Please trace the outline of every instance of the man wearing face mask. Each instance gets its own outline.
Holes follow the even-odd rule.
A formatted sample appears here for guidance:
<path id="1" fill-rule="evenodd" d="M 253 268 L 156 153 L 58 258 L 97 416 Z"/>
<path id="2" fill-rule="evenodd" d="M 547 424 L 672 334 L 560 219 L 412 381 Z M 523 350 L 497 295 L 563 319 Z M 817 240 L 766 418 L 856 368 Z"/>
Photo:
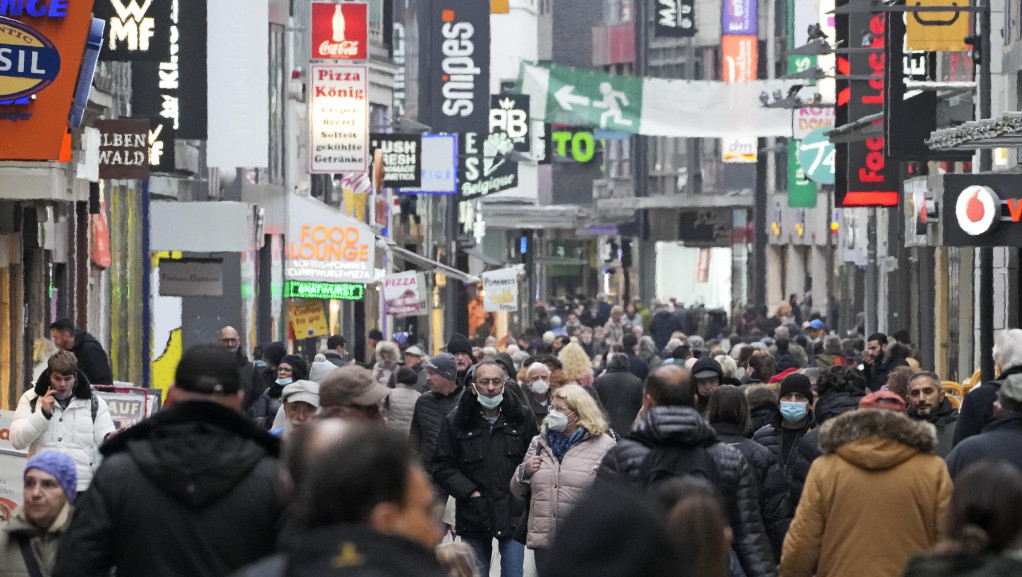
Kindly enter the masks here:
<path id="1" fill-rule="evenodd" d="M 498 540 L 501 562 L 501 577 L 522 577 L 524 546 L 513 539 L 524 505 L 510 494 L 510 482 L 517 468 L 522 462 L 531 440 L 538 434 L 538 428 L 532 416 L 514 394 L 505 394 L 503 370 L 496 362 L 484 361 L 476 366 L 471 389 L 462 396 L 456 409 L 442 424 L 432 461 L 433 478 L 438 486 L 456 499 L 456 531 L 476 552 L 483 574 L 488 576 L 493 538 Z"/>
<path id="2" fill-rule="evenodd" d="M 549 393 L 551 371 L 546 365 L 540 362 L 534 362 L 528 368 L 526 374 L 526 384 L 529 391 L 529 406 L 538 426 L 547 417 L 550 398 Z"/>
<path id="3" fill-rule="evenodd" d="M 83 372 L 79 370 L 77 359 L 73 353 L 61 350 L 49 358 L 47 368 L 41 375 L 34 388 L 27 391 L 21 397 L 10 428 L 10 443 L 18 450 L 28 449 L 30 457 L 47 449 L 67 454 L 74 460 L 77 471 L 77 491 L 82 492 L 88 488 L 99 464 L 98 446 L 116 430 L 106 402 L 97 396 Z"/>
<path id="4" fill-rule="evenodd" d="M 812 410 L 813 396 L 811 381 L 807 376 L 794 372 L 783 379 L 780 389 L 780 411 L 770 424 L 766 425 L 754 433 L 753 439 L 771 450 L 782 465 L 791 490 L 792 503 L 796 505 L 801 494 L 802 485 L 794 479 L 794 472 L 806 464 L 799 461 L 802 457 L 796 449 L 800 440 L 815 427 L 815 418 Z"/>

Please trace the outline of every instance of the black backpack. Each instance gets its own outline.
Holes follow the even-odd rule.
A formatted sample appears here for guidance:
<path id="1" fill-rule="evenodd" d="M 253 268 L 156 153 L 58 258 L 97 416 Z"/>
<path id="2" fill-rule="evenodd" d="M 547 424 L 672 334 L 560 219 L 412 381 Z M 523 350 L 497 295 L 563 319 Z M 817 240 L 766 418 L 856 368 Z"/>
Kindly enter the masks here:
<path id="1" fill-rule="evenodd" d="M 719 487 L 719 472 L 716 464 L 707 447 L 687 447 L 679 446 L 661 447 L 652 447 L 642 462 L 639 469 L 639 480 L 645 488 L 650 488 L 672 478 L 676 478 L 692 476 L 704 479 L 715 487 Z"/>

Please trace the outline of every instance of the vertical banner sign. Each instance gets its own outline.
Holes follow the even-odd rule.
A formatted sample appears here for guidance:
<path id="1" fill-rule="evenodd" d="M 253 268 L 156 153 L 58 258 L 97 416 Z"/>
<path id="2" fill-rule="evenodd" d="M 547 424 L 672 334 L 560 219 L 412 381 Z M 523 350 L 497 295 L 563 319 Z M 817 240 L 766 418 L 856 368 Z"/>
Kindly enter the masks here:
<path id="1" fill-rule="evenodd" d="M 484 294 L 484 312 L 497 312 L 501 311 L 514 312 L 518 310 L 518 270 L 513 268 L 508 268 L 490 272 L 485 272 L 481 275 Z"/>
<path id="2" fill-rule="evenodd" d="M 106 21 L 104 45 L 100 53 L 101 61 L 128 61 L 165 62 L 171 57 L 171 16 L 173 3 L 167 0 L 96 0 L 93 8 L 94 16 Z"/>
<path id="3" fill-rule="evenodd" d="M 970 13 L 953 9 L 946 12 L 907 12 L 906 45 L 909 50 L 958 52 L 969 50 L 964 40 L 969 34 Z M 913 0 L 912 6 L 937 7 L 946 6 L 950 7 L 970 5 L 962 0 Z M 1015 2 L 1007 2 L 1006 8 L 1013 4 L 1017 6 Z"/>
<path id="4" fill-rule="evenodd" d="M 695 0 L 655 0 L 654 15 L 655 26 L 654 31 L 655 36 L 675 38 L 682 37 L 693 37 L 697 32 L 694 19 L 694 8 Z"/>
<path id="5" fill-rule="evenodd" d="M 758 9 L 757 0 L 724 0 L 722 12 L 722 35 L 737 35 L 741 36 L 748 35 L 754 36 L 758 35 Z"/>
<path id="6" fill-rule="evenodd" d="M 342 4 L 330 2 L 311 2 L 311 60 L 353 60 L 360 61 L 368 59 L 368 6 L 363 2 L 346 2 Z"/>
<path id="7" fill-rule="evenodd" d="M 336 66 L 314 65 L 311 69 L 310 123 L 311 131 L 311 172 L 316 173 L 366 172 L 368 168 L 368 137 L 369 113 L 367 68 L 363 66 Z"/>
<path id="8" fill-rule="evenodd" d="M 382 294 L 385 302 L 386 315 L 398 317 L 416 316 L 420 314 L 420 288 L 418 284 L 419 274 L 415 271 L 409 271 L 385 277 Z"/>
<path id="9" fill-rule="evenodd" d="M 149 120 L 122 119 L 124 120 L 96 120 L 93 125 L 100 131 L 99 170 L 99 177 L 103 179 L 144 179 L 149 177 L 148 146 L 148 137 L 150 125 Z"/>
<path id="10" fill-rule="evenodd" d="M 814 208 L 817 203 L 817 193 L 816 184 L 807 177 L 799 161 L 798 152 L 799 141 L 788 139 L 788 206 L 792 208 Z"/>
<path id="11" fill-rule="evenodd" d="M 459 168 L 458 188 L 460 197 L 467 200 L 481 197 L 517 186 L 518 180 L 518 163 L 511 158 L 515 147 L 505 132 L 497 132 L 489 134 L 471 132 L 460 135 Z"/>
<path id="12" fill-rule="evenodd" d="M 383 155 L 383 186 L 396 188 L 407 187 L 417 187 L 421 185 L 422 158 L 422 137 L 418 134 L 370 134 L 370 148 L 372 152 L 379 150 Z"/>
<path id="13" fill-rule="evenodd" d="M 430 111 L 424 115 L 425 123 L 440 132 L 463 133 L 473 132 L 486 134 L 488 129 L 489 101 L 490 25 L 490 4 L 484 0 L 437 0 L 432 3 L 432 24 L 430 50 L 429 90 L 424 92 L 421 111 Z"/>
<path id="14" fill-rule="evenodd" d="M 530 152 L 531 148 L 530 122 L 529 117 L 530 99 L 529 95 L 515 94 L 491 95 L 489 130 L 490 134 L 499 133 L 505 134 L 512 143 L 515 151 L 520 152 Z"/>
<path id="15" fill-rule="evenodd" d="M 852 39 L 852 46 L 859 44 L 862 48 L 873 48 L 876 52 L 852 53 L 849 58 L 850 72 L 852 76 L 869 76 L 871 80 L 850 80 L 848 84 L 847 122 L 853 122 L 866 116 L 883 113 L 885 89 L 883 56 L 886 43 L 886 15 L 882 13 L 866 13 L 848 14 L 847 37 Z M 838 189 L 837 207 L 862 206 L 896 206 L 900 197 L 897 165 L 884 156 L 885 138 L 881 136 L 847 144 L 846 190 L 843 198 Z M 869 46 L 861 46 L 863 40 L 870 41 Z"/>
<path id="16" fill-rule="evenodd" d="M 754 35 L 741 36 L 725 34 L 722 38 L 722 78 L 724 82 L 733 83 L 752 81 L 756 79 L 758 62 L 758 38 Z M 721 140 L 722 160 L 726 163 L 756 163 L 758 143 L 756 137 L 732 137 Z M 752 6 L 751 10 L 755 12 L 755 0 L 726 0 L 724 21 L 728 22 L 728 10 L 741 15 Z M 755 22 L 751 26 L 755 35 Z M 733 19 L 732 25 L 740 21 Z"/>

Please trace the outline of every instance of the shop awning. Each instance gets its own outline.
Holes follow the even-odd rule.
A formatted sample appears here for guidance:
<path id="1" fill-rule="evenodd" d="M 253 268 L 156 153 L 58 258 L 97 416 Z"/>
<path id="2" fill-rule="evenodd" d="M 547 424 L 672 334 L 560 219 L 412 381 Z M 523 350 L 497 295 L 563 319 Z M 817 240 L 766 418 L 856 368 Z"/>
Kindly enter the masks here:
<path id="1" fill-rule="evenodd" d="M 1022 147 L 1022 110 L 1004 113 L 1001 117 L 967 122 L 952 128 L 940 129 L 932 132 L 927 144 L 933 150 L 942 150 L 946 151 L 959 150 L 971 150 L 989 148 L 1017 148 Z"/>
<path id="2" fill-rule="evenodd" d="M 477 277 L 469 274 L 399 246 L 389 239 L 383 237 L 377 236 L 377 246 L 382 249 L 387 250 L 390 255 L 394 257 L 428 270 L 438 269 L 434 272 L 439 272 L 468 284 L 475 284 L 481 280 Z"/>

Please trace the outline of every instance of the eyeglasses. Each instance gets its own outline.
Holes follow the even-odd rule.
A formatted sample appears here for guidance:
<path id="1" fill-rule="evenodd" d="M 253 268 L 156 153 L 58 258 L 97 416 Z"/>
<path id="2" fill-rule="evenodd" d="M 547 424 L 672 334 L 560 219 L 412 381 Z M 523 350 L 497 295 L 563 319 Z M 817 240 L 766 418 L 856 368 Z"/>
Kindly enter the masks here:
<path id="1" fill-rule="evenodd" d="M 504 383 L 504 379 L 480 379 L 476 381 L 478 385 L 485 386 L 496 386 Z"/>

